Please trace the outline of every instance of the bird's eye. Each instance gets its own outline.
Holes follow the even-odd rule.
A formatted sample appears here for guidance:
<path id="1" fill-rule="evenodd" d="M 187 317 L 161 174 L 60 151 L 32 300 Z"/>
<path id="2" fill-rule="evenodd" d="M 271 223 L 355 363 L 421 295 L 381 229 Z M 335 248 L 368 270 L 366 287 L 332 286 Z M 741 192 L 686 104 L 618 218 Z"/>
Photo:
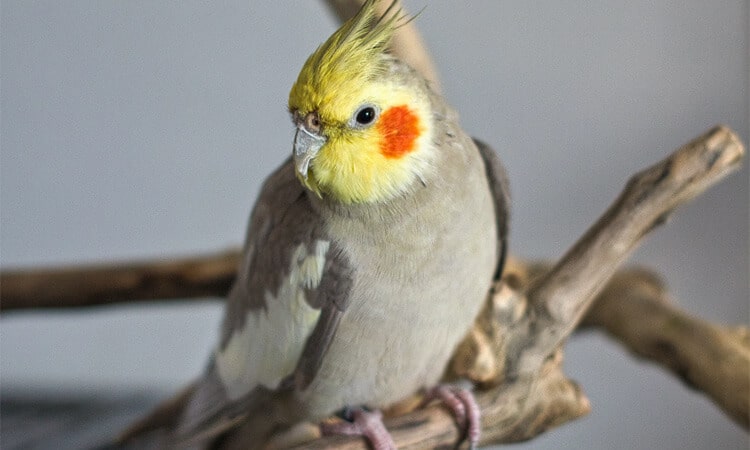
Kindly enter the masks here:
<path id="1" fill-rule="evenodd" d="M 357 115 L 356 118 L 357 123 L 364 125 L 371 123 L 374 119 L 375 115 L 375 110 L 371 107 L 367 107 L 360 110 Z"/>
<path id="2" fill-rule="evenodd" d="M 377 117 L 379 110 L 375 106 L 371 105 L 364 105 L 357 110 L 353 116 L 351 125 L 356 128 L 362 128 L 367 126 L 373 123 Z"/>

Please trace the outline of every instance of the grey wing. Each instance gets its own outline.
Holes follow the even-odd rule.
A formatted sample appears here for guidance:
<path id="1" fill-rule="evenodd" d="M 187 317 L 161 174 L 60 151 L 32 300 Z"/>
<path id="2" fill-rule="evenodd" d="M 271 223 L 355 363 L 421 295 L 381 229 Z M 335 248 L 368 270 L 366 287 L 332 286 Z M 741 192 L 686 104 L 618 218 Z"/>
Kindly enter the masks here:
<path id="1" fill-rule="evenodd" d="M 281 391 L 307 384 L 314 376 L 336 330 L 339 319 L 346 306 L 351 274 L 346 258 L 337 243 L 327 238 L 322 220 L 313 209 L 305 192 L 295 177 L 291 160 L 287 160 L 265 183 L 251 216 L 244 252 L 236 281 L 228 297 L 220 344 L 184 412 L 176 434 L 181 442 L 216 436 L 240 422 L 245 414 Z"/>
<path id="2" fill-rule="evenodd" d="M 475 138 L 473 139 L 479 150 L 481 156 L 484 162 L 490 189 L 494 201 L 498 238 L 498 253 L 499 257 L 498 262 L 494 276 L 494 280 L 499 280 L 502 275 L 507 251 L 507 246 L 508 224 L 510 209 L 510 194 L 508 178 L 504 167 L 495 151 L 485 143 Z"/>
<path id="3" fill-rule="evenodd" d="M 354 276 L 354 270 L 343 250 L 336 241 L 332 241 L 328 253 L 323 276 L 320 284 L 315 290 L 308 293 L 310 299 L 322 309 L 320 317 L 312 333 L 306 343 L 295 371 L 295 388 L 300 389 L 305 389 L 315 377 L 338 326 L 339 321 L 350 300 L 350 292 Z"/>

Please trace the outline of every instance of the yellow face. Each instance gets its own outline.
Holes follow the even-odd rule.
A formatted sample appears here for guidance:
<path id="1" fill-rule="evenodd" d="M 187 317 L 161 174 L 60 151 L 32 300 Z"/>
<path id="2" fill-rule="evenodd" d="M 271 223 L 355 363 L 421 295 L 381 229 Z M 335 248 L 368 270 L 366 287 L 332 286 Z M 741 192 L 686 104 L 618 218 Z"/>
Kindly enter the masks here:
<path id="1" fill-rule="evenodd" d="M 430 103 L 422 83 L 397 68 L 386 49 L 397 27 L 408 19 L 391 3 L 384 16 L 376 17 L 375 10 L 377 0 L 366 0 L 359 12 L 339 29 L 307 59 L 290 93 L 288 105 L 297 129 L 294 145 L 294 158 L 298 178 L 306 187 L 320 196 L 326 196 L 343 203 L 361 203 L 386 201 L 408 190 L 414 183 L 425 179 L 434 153 L 431 143 L 432 117 Z"/>
<path id="2" fill-rule="evenodd" d="M 307 96 L 300 102 L 293 101 L 294 95 L 290 96 L 290 106 L 295 124 L 298 128 L 295 149 L 298 177 L 307 188 L 319 195 L 325 195 L 344 203 L 361 203 L 386 201 L 402 193 L 425 176 L 430 166 L 432 150 L 431 139 L 431 116 L 429 102 L 424 93 L 391 82 L 379 80 L 359 86 L 355 89 L 340 89 L 343 95 L 336 94 Z M 303 138 L 314 143 L 297 144 Z"/>

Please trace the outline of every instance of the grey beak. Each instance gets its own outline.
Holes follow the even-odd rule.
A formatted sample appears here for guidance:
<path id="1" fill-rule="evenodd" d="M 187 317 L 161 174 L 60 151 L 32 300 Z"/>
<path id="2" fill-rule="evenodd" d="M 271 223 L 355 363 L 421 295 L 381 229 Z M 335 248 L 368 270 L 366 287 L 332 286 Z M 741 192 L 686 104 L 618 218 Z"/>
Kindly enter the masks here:
<path id="1" fill-rule="evenodd" d="M 315 158 L 319 151 L 326 141 L 325 137 L 309 131 L 301 124 L 297 129 L 294 141 L 294 161 L 297 172 L 303 179 L 307 179 L 310 161 Z"/>

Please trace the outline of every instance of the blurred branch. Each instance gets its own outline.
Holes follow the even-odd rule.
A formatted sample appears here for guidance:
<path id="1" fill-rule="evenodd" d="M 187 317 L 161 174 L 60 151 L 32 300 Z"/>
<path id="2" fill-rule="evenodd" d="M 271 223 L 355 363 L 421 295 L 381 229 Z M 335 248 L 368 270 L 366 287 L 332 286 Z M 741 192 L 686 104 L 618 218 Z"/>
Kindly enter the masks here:
<path id="1" fill-rule="evenodd" d="M 197 256 L 180 259 L 119 263 L 71 267 L 15 270 L 0 271 L 0 311 L 4 312 L 21 309 L 62 308 L 98 306 L 118 303 L 214 296 L 223 297 L 228 291 L 235 277 L 240 255 L 238 250 L 216 254 Z"/>
<path id="2" fill-rule="evenodd" d="M 590 309 L 581 325 L 601 328 L 635 355 L 660 364 L 684 381 L 686 385 L 709 396 L 726 414 L 743 427 L 750 428 L 750 330 L 744 326 L 730 327 L 711 323 L 691 316 L 675 307 L 659 278 L 654 274 L 639 269 L 618 273 Z"/>

